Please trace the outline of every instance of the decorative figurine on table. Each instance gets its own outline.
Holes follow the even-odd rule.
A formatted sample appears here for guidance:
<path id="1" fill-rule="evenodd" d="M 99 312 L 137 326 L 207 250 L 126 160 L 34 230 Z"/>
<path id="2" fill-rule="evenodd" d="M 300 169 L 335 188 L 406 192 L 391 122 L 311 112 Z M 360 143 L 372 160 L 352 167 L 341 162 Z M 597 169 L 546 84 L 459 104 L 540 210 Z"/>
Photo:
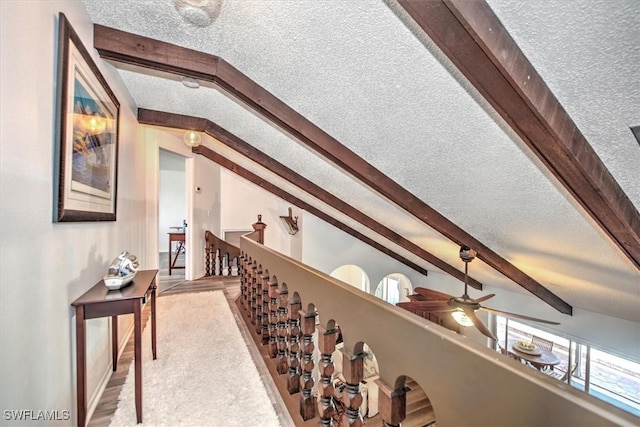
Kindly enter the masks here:
<path id="1" fill-rule="evenodd" d="M 115 290 L 120 289 L 128 285 L 132 281 L 136 274 L 139 267 L 139 264 L 135 255 L 130 255 L 127 251 L 123 251 L 118 257 L 113 260 L 108 269 L 108 273 L 104 278 L 105 284 L 109 290 Z"/>

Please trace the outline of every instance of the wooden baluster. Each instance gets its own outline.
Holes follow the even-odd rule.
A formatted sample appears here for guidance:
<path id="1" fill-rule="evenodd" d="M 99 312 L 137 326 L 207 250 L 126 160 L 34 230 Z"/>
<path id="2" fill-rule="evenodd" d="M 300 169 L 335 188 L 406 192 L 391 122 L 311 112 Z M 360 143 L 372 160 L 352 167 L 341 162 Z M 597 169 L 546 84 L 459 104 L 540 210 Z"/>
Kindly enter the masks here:
<path id="1" fill-rule="evenodd" d="M 334 393 L 333 378 L 332 378 L 335 368 L 333 361 L 332 355 L 335 350 L 335 346 L 337 337 L 337 332 L 336 328 L 328 329 L 318 325 L 319 337 L 320 362 L 319 367 L 320 377 L 319 381 L 320 399 L 318 403 L 318 409 L 321 420 L 320 424 L 324 426 L 333 426 L 333 417 L 336 411 L 333 399 Z"/>
<path id="2" fill-rule="evenodd" d="M 273 281 L 270 285 L 269 296 L 270 303 L 269 316 L 269 344 L 268 351 L 270 358 L 277 358 L 277 345 L 278 327 L 277 329 L 278 321 L 278 301 L 279 291 L 277 282 Z"/>
<path id="3" fill-rule="evenodd" d="M 341 351 L 343 359 L 343 373 L 346 383 L 346 392 L 343 396 L 343 401 L 347 407 L 344 416 L 347 420 L 345 425 L 352 427 L 361 427 L 364 423 L 359 410 L 362 403 L 363 399 L 360 389 L 360 383 L 363 379 L 363 372 L 364 358 L 367 353 L 353 354 L 343 347 Z"/>
<path id="4" fill-rule="evenodd" d="M 229 255 L 230 254 L 226 253 L 222 256 L 222 268 L 221 275 L 224 276 L 228 276 L 229 274 Z"/>
<path id="5" fill-rule="evenodd" d="M 238 276 L 239 266 L 238 257 L 235 257 L 232 262 L 231 272 L 231 276 Z"/>
<path id="6" fill-rule="evenodd" d="M 211 276 L 211 247 L 208 243 L 205 247 L 205 276 Z"/>
<path id="7" fill-rule="evenodd" d="M 245 310 L 248 314 L 250 312 L 249 301 L 250 303 L 251 281 L 251 273 L 252 265 L 250 261 L 247 256 L 244 265 L 244 271 L 246 291 L 244 295 L 243 306 Z"/>
<path id="8" fill-rule="evenodd" d="M 270 319 L 270 309 L 271 305 L 270 296 L 270 288 L 272 284 L 269 280 L 269 276 L 263 276 L 262 291 L 262 323 L 261 327 L 262 341 L 262 345 L 267 345 L 269 342 L 270 333 L 269 329 Z"/>
<path id="9" fill-rule="evenodd" d="M 241 295 L 241 305 L 246 312 L 247 308 L 246 303 L 248 295 L 248 283 L 247 268 L 248 261 L 246 256 L 243 254 L 240 258 L 240 268 L 241 272 L 240 273 Z"/>
<path id="10" fill-rule="evenodd" d="M 302 337 L 302 359 L 301 372 L 302 370 L 301 383 L 300 414 L 304 421 L 314 418 L 316 413 L 316 399 L 312 391 L 315 384 L 313 379 L 314 361 L 313 354 L 315 346 L 314 347 L 313 334 L 316 328 L 315 321 L 316 315 L 315 311 L 311 312 L 300 310 L 301 329 Z"/>
<path id="11" fill-rule="evenodd" d="M 277 346 L 278 350 L 277 355 L 278 359 L 277 364 L 277 372 L 282 375 L 287 374 L 289 369 L 288 365 L 287 354 L 288 330 L 288 290 L 282 289 L 278 299 L 278 303 Z"/>
<path id="12" fill-rule="evenodd" d="M 256 315 L 255 330 L 256 334 L 261 334 L 262 330 L 263 306 L 263 300 L 262 302 L 263 294 L 263 284 L 265 280 L 265 277 L 262 272 L 258 270 L 256 280 L 256 289 L 255 294 L 256 304 Z M 268 275 L 266 277 L 268 280 Z"/>
<path id="13" fill-rule="evenodd" d="M 388 427 L 399 427 L 401 423 L 406 417 L 406 394 L 407 388 L 403 388 L 402 390 L 395 390 L 380 379 L 375 380 L 375 381 L 379 389 L 379 412 L 383 421 L 383 426 Z"/>
<path id="14" fill-rule="evenodd" d="M 297 301 L 289 300 L 289 306 L 288 310 L 289 316 L 289 345 L 288 349 L 289 353 L 289 359 L 288 382 L 287 386 L 289 394 L 294 394 L 300 392 L 300 340 L 301 336 L 300 329 L 300 318 L 301 302 Z"/>
<path id="15" fill-rule="evenodd" d="M 215 276 L 219 276 L 220 274 L 220 250 L 218 249 L 215 250 L 214 267 L 214 274 Z"/>
<path id="16" fill-rule="evenodd" d="M 250 298 L 251 296 L 250 304 L 251 312 L 250 314 L 251 324 L 254 325 L 256 324 L 256 301 L 257 283 L 260 272 L 258 272 L 258 267 L 254 265 L 251 271 L 251 285 Z"/>

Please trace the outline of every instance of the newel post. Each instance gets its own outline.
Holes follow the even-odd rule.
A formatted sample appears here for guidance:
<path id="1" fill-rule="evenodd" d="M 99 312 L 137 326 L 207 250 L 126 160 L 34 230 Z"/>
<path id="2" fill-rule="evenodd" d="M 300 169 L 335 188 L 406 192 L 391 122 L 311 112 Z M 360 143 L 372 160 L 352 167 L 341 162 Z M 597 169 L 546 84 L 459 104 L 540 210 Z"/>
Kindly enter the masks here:
<path id="1" fill-rule="evenodd" d="M 399 390 L 395 390 L 387 385 L 383 380 L 377 379 L 375 381 L 379 388 L 379 412 L 383 421 L 383 426 L 388 427 L 399 427 L 401 423 L 406 417 L 406 388 Z"/>
<path id="2" fill-rule="evenodd" d="M 266 224 L 262 222 L 262 215 L 258 213 L 258 220 L 256 223 L 252 224 L 253 229 L 259 233 L 258 239 L 258 243 L 263 244 L 264 244 L 264 230 L 267 226 Z"/>

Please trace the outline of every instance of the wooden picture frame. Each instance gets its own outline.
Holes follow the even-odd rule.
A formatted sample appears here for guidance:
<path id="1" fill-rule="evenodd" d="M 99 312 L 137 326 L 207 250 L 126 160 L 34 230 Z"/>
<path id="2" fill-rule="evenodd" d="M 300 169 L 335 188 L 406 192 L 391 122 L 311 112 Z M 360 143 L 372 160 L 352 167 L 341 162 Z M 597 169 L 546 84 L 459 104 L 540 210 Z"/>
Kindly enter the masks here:
<path id="1" fill-rule="evenodd" d="M 56 134 L 54 202 L 56 206 L 54 216 L 54 222 L 109 221 L 116 221 L 118 158 L 119 102 L 64 14 L 59 13 L 57 110 Z"/>

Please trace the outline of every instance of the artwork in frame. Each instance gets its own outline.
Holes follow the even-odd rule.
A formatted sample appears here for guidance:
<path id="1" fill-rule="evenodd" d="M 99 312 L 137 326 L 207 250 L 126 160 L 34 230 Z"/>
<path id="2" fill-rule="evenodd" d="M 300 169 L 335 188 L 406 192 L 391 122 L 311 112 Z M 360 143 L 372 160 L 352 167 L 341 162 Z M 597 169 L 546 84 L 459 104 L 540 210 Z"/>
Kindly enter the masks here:
<path id="1" fill-rule="evenodd" d="M 57 204 L 54 215 L 54 221 L 61 222 L 102 221 L 116 221 L 118 157 L 119 102 L 64 14 L 59 13 L 57 120 L 55 190 L 54 200 Z"/>

